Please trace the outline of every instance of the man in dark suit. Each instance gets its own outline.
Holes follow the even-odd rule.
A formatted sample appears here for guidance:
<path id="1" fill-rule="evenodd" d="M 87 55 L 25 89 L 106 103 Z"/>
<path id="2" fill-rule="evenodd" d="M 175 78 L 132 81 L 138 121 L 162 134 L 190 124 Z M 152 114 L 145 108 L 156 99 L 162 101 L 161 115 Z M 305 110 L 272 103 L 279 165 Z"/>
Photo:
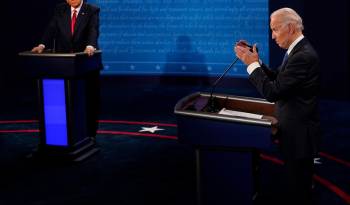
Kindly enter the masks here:
<path id="1" fill-rule="evenodd" d="M 31 52 L 42 53 L 47 45 L 51 45 L 55 48 L 54 51 L 60 53 L 83 52 L 87 53 L 89 56 L 93 55 L 98 46 L 99 26 L 99 8 L 93 5 L 86 3 L 82 0 L 66 0 L 66 2 L 58 4 L 54 11 L 54 14 L 41 40 L 39 45 L 33 48 Z M 88 133 L 89 137 L 95 137 L 98 125 L 97 120 L 98 116 L 99 98 L 99 71 L 89 73 L 84 77 L 86 85 L 86 100 L 87 104 L 86 106 L 88 129 Z"/>
<path id="2" fill-rule="evenodd" d="M 309 42 L 303 35 L 303 25 L 301 17 L 293 10 L 289 8 L 282 8 L 272 13 L 270 17 L 270 25 L 272 32 L 272 37 L 280 47 L 287 50 L 286 56 L 277 71 L 270 70 L 267 66 L 259 62 L 259 57 L 254 44 L 252 52 L 243 41 L 238 42 L 234 49 L 238 58 L 248 66 L 249 80 L 257 89 L 261 95 L 271 102 L 276 102 L 276 114 L 278 121 L 278 135 L 280 142 L 282 155 L 284 158 L 290 197 L 285 199 L 293 204 L 311 204 L 311 195 L 313 168 L 313 157 L 317 154 L 319 141 L 320 131 L 317 96 L 319 87 L 319 59 L 317 54 Z"/>
<path id="3" fill-rule="evenodd" d="M 61 3 L 55 9 L 53 17 L 48 26 L 41 40 L 40 44 L 32 49 L 32 52 L 36 52 L 40 53 L 44 51 L 45 47 L 51 44 L 55 49 L 56 52 L 85 52 L 92 56 L 97 47 L 97 42 L 99 34 L 99 13 L 100 9 L 92 5 L 86 3 L 81 0 L 66 0 L 66 3 Z"/>

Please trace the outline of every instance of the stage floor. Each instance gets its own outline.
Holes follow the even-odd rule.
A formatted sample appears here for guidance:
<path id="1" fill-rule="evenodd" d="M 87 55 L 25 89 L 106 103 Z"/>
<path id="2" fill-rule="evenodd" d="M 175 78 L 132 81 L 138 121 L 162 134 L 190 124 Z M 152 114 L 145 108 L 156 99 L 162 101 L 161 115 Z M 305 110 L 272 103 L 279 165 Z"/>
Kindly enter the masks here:
<path id="1" fill-rule="evenodd" d="M 47 204 L 116 204 L 131 205 L 142 204 L 195 205 L 195 176 L 194 153 L 191 147 L 178 143 L 176 119 L 173 113 L 175 103 L 182 97 L 196 91 L 208 89 L 200 86 L 160 86 L 135 84 L 135 85 L 107 81 L 102 83 L 101 101 L 97 142 L 101 149 L 100 153 L 78 164 L 59 164 L 34 162 L 24 157 L 35 149 L 39 141 L 39 134 L 35 92 L 29 93 L 23 93 L 19 96 L 12 94 L 0 108 L 0 159 L 1 167 L 0 184 L 0 204 L 7 205 L 24 204 L 28 205 Z M 341 205 L 350 204 L 350 102 L 325 99 L 320 100 L 323 139 L 319 159 L 316 159 L 316 172 L 314 178 L 315 205 Z M 264 150 L 261 156 L 262 166 L 261 193 L 258 204 L 278 204 L 283 198 L 283 182 L 281 178 L 282 166 L 276 145 L 271 145 L 271 149 Z M 248 90 L 230 90 L 231 94 L 248 95 L 252 93 Z M 161 129 L 154 132 L 144 130 L 156 128 Z"/>

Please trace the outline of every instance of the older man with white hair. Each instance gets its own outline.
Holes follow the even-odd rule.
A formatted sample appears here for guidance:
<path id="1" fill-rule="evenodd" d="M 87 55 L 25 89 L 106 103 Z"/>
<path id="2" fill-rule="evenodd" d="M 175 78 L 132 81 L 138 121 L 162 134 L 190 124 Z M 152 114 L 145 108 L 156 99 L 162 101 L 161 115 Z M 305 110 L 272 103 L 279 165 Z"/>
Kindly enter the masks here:
<path id="1" fill-rule="evenodd" d="M 292 204 L 311 204 L 312 177 L 314 168 L 313 161 L 313 157 L 317 154 L 320 134 L 320 128 L 318 108 L 319 72 L 319 59 L 316 52 L 310 43 L 303 35 L 303 23 L 301 18 L 293 9 L 287 8 L 282 8 L 273 12 L 270 17 L 270 26 L 272 33 L 272 39 L 283 49 L 287 49 L 286 54 L 281 64 L 277 70 L 271 70 L 264 64 L 259 61 L 259 55 L 254 44 L 252 51 L 247 45 L 246 42 L 242 40 L 237 43 L 234 49 L 237 57 L 245 64 L 246 64 L 250 82 L 255 86 L 261 95 L 271 102 L 276 102 L 276 116 L 278 120 L 278 132 L 276 135 L 280 142 L 281 152 L 285 160 L 286 178 L 288 184 L 289 196 L 285 201 Z"/>

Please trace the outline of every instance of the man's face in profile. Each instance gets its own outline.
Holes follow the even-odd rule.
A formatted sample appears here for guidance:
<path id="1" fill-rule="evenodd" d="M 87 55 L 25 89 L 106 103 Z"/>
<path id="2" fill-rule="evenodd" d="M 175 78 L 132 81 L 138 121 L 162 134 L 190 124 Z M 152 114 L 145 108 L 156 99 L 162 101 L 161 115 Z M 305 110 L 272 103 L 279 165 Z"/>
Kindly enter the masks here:
<path id="1" fill-rule="evenodd" d="M 273 16 L 275 17 L 271 17 L 270 26 L 272 33 L 272 39 L 274 39 L 279 46 L 280 47 L 284 49 L 288 49 L 289 45 L 291 44 L 290 39 L 290 29 L 289 24 L 286 24 L 280 20 L 283 18 L 280 16 Z"/>
<path id="2" fill-rule="evenodd" d="M 80 3 L 81 5 L 82 0 L 66 0 L 68 4 L 72 7 L 76 8 L 79 7 Z"/>

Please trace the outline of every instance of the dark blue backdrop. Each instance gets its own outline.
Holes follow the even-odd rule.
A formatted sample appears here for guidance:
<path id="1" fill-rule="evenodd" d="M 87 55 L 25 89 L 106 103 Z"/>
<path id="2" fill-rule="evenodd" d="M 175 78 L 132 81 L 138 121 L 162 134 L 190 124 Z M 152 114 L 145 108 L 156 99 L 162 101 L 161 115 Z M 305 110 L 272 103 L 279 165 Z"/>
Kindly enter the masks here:
<path id="1" fill-rule="evenodd" d="M 342 99 L 350 99 L 350 84 L 349 49 L 349 2 L 346 0 L 324 1 L 319 1 L 315 7 L 314 2 L 298 0 L 294 1 L 286 0 L 269 2 L 269 11 L 286 6 L 291 7 L 298 11 L 303 18 L 305 26 L 305 34 L 315 46 L 321 58 L 322 87 L 321 92 L 322 96 L 331 98 Z M 13 14 L 13 1 L 6 0 L 2 2 L 3 10 L 0 14 L 3 28 L 1 34 L 2 39 L 0 85 L 1 92 L 5 95 L 14 95 L 15 91 L 22 90 L 28 91 L 35 89 L 35 84 L 29 84 L 25 79 L 21 78 L 16 66 L 17 56 L 18 52 L 31 49 L 38 41 L 52 13 L 55 4 L 64 0 L 55 0 L 49 1 L 45 0 L 29 1 L 22 1 L 15 8 L 15 14 Z M 283 51 L 277 47 L 269 36 L 270 42 L 270 48 L 269 46 L 270 57 L 269 61 L 271 66 L 277 66 L 283 57 Z M 140 75 L 137 79 L 141 80 Z M 143 79 L 149 78 L 149 75 Z"/>
<path id="2" fill-rule="evenodd" d="M 99 40 L 100 46 L 103 51 L 104 63 L 105 68 L 103 74 L 145 74 L 178 75 L 195 75 L 208 76 L 221 74 L 224 68 L 232 62 L 235 57 L 232 48 L 235 42 L 242 39 L 258 43 L 260 50 L 260 56 L 264 62 L 268 64 L 269 42 L 269 21 L 268 0 L 236 1 L 224 0 L 124 0 L 110 1 L 90 0 L 89 2 L 97 5 L 101 8 L 100 23 L 101 34 Z M 228 73 L 234 76 L 248 76 L 245 67 L 241 62 Z"/>

